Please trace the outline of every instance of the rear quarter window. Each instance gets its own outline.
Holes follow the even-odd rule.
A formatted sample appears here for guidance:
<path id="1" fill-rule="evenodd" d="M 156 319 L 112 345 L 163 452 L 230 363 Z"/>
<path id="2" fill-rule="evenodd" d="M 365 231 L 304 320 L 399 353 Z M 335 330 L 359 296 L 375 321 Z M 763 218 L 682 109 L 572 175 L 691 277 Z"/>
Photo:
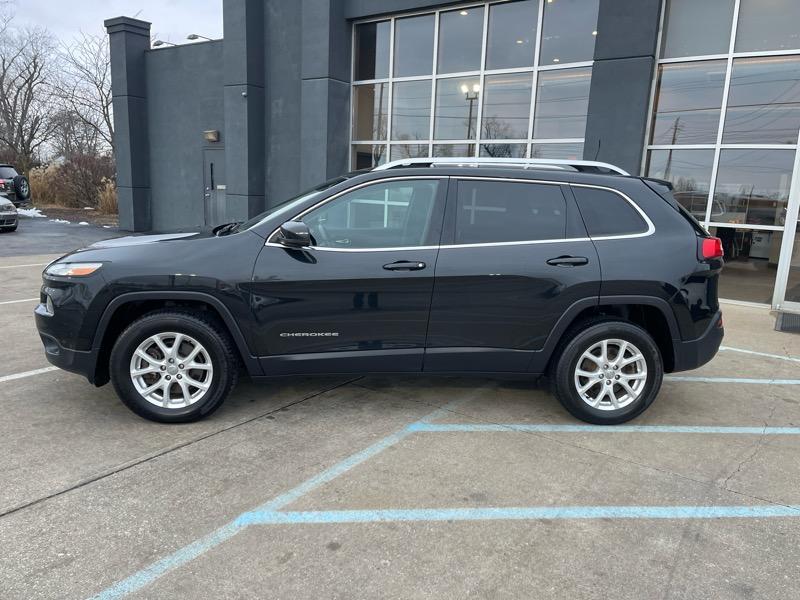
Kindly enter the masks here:
<path id="1" fill-rule="evenodd" d="M 572 186 L 573 193 L 590 237 L 600 237 L 638 234 L 647 232 L 648 225 L 639 213 L 627 200 L 617 193 L 609 190 L 593 188 Z"/>

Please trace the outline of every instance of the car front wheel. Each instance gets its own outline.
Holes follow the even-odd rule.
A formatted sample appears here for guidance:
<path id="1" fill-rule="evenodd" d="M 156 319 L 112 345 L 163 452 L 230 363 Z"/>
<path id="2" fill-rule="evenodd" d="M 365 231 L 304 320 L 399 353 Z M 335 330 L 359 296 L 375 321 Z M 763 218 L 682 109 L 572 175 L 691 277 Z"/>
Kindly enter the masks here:
<path id="1" fill-rule="evenodd" d="M 564 407 L 574 416 L 584 421 L 595 424 L 618 424 L 632 419 L 643 412 L 657 397 L 663 378 L 663 364 L 660 352 L 652 337 L 643 329 L 631 323 L 620 321 L 607 321 L 594 324 L 576 332 L 563 348 L 555 368 L 554 386 L 556 395 Z"/>
<path id="2" fill-rule="evenodd" d="M 221 405 L 236 383 L 238 368 L 235 349 L 227 333 L 215 321 L 201 314 L 166 310 L 151 313 L 135 321 L 124 330 L 113 347 L 110 359 L 111 380 L 120 399 L 133 411 L 146 419 L 162 422 L 189 422 L 208 416 Z"/>

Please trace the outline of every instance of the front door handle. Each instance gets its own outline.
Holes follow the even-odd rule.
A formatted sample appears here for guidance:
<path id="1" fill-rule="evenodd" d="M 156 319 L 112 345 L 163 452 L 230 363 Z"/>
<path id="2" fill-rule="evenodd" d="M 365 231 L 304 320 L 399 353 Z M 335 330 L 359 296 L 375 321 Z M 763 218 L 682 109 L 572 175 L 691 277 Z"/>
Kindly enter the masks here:
<path id="1" fill-rule="evenodd" d="M 568 267 L 573 266 L 580 266 L 588 264 L 589 260 L 585 257 L 565 256 L 560 256 L 555 258 L 552 258 L 546 261 L 548 265 Z"/>
<path id="2" fill-rule="evenodd" d="M 420 261 L 395 261 L 397 262 L 390 263 L 383 266 L 383 269 L 387 270 L 396 271 L 410 271 L 421 270 L 425 268 L 426 264 Z"/>

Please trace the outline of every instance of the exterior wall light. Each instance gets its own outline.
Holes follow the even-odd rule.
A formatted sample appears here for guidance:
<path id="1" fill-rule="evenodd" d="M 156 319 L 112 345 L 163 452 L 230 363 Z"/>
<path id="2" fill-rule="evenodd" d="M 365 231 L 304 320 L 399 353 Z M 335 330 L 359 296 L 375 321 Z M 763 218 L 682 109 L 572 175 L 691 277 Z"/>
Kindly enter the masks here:
<path id="1" fill-rule="evenodd" d="M 203 132 L 203 136 L 206 142 L 215 143 L 219 142 L 220 138 L 220 134 L 219 130 L 206 130 Z"/>

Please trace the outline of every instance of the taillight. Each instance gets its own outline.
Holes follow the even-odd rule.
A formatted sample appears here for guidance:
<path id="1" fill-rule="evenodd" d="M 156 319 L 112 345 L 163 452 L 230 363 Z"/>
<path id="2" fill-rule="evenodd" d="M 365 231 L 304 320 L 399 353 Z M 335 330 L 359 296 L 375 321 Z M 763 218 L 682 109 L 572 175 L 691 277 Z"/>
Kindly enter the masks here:
<path id="1" fill-rule="evenodd" d="M 700 239 L 700 259 L 707 260 L 724 257 L 724 252 L 720 238 L 716 237 L 710 237 Z"/>

